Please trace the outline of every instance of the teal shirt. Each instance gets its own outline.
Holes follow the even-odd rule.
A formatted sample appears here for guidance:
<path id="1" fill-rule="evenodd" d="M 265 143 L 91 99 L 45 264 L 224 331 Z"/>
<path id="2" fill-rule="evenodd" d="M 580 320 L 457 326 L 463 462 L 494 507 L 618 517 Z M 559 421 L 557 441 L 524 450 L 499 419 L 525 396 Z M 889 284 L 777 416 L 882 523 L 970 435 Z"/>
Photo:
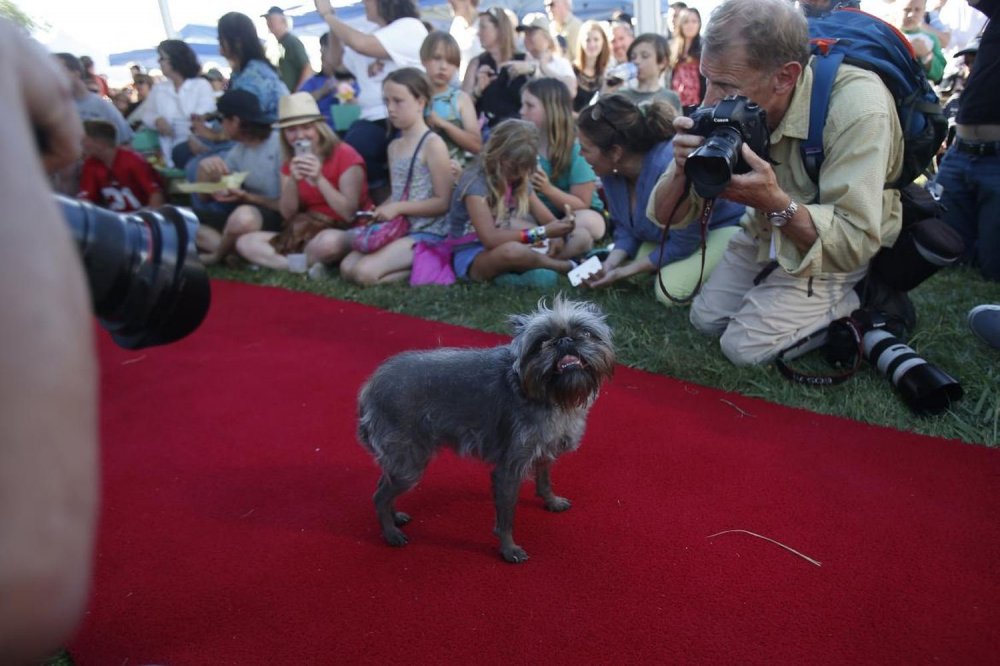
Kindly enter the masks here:
<path id="1" fill-rule="evenodd" d="M 539 164 L 549 177 L 553 185 L 562 191 L 569 192 L 573 185 L 584 183 L 596 183 L 597 178 L 591 166 L 580 154 L 580 146 L 578 140 L 573 144 L 569 168 L 557 178 L 552 177 L 552 167 L 550 161 L 545 156 L 539 156 Z M 590 204 L 590 208 L 600 211 L 604 209 L 603 203 L 599 196 L 595 185 Z M 562 216 L 564 212 L 554 206 L 548 198 L 539 193 L 539 198 L 557 218 Z"/>

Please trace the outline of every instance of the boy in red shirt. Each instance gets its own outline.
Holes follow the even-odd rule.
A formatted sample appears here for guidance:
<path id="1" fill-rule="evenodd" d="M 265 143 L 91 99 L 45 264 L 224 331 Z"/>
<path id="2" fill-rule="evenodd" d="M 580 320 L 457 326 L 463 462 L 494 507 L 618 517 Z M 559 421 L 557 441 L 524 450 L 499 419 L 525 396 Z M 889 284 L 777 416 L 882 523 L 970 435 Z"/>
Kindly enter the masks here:
<path id="1" fill-rule="evenodd" d="M 100 120 L 89 120 L 83 122 L 85 134 L 82 145 L 85 158 L 80 177 L 80 190 L 78 197 L 117 212 L 130 212 L 145 207 L 155 208 L 164 204 L 164 198 L 158 176 L 150 164 L 139 154 L 129 148 L 117 146 L 116 128 L 111 123 Z"/>

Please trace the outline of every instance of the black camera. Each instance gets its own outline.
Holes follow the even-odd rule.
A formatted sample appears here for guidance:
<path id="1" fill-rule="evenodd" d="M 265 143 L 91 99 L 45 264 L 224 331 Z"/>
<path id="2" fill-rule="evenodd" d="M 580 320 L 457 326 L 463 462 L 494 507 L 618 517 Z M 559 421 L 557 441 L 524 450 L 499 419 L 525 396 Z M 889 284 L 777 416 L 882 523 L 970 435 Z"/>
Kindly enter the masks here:
<path id="1" fill-rule="evenodd" d="M 170 206 L 151 211 L 119 214 L 78 200 L 56 196 L 80 252 L 89 285 L 94 312 L 117 344 L 124 348 L 135 349 L 174 342 L 194 331 L 204 319 L 210 305 L 210 288 L 207 275 L 198 257 L 194 242 L 198 221 L 190 211 Z"/>
<path id="2" fill-rule="evenodd" d="M 902 332 L 902 324 L 883 313 L 859 308 L 848 317 L 832 321 L 827 331 L 826 358 L 832 365 L 847 366 L 853 362 L 858 353 L 862 353 L 865 359 L 893 384 L 909 407 L 918 414 L 935 414 L 943 411 L 964 395 L 959 381 L 924 359 L 897 337 Z"/>
<path id="3" fill-rule="evenodd" d="M 759 156 L 768 160 L 770 135 L 766 122 L 766 114 L 763 109 L 743 96 L 727 96 L 714 106 L 695 110 L 690 117 L 695 122 L 689 133 L 706 137 L 705 142 L 689 155 L 685 167 L 685 173 L 698 195 L 706 199 L 715 198 L 725 190 L 733 174 L 743 174 L 751 170 L 741 155 L 742 144 L 746 143 Z"/>

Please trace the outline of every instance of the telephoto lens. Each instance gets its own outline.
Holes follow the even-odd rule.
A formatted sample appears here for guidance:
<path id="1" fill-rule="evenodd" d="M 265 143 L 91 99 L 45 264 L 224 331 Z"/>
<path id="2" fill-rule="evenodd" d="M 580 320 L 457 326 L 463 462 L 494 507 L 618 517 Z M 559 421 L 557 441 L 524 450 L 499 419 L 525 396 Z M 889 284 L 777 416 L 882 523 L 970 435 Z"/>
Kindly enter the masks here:
<path id="1" fill-rule="evenodd" d="M 124 348 L 135 349 L 174 342 L 194 331 L 202 323 L 210 304 L 210 289 L 208 277 L 198 257 L 194 242 L 198 221 L 190 211 L 172 206 L 133 213 L 115 213 L 78 200 L 56 196 L 79 250 L 89 284 L 94 312 L 117 344 Z"/>
<path id="2" fill-rule="evenodd" d="M 884 328 L 875 328 L 867 331 L 862 338 L 865 358 L 896 387 L 906 404 L 917 414 L 938 414 L 963 397 L 963 389 L 956 379 L 921 357 L 911 348 Z"/>

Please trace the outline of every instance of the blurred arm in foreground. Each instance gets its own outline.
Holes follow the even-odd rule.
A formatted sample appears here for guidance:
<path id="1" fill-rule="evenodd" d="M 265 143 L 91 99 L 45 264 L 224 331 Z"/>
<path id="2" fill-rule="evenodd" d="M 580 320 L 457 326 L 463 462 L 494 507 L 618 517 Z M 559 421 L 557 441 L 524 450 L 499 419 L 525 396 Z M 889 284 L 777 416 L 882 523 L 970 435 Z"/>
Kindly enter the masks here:
<path id="1" fill-rule="evenodd" d="M 93 345 L 93 324 L 85 276 L 66 224 L 51 193 L 46 172 L 78 159 L 83 129 L 74 106 L 69 80 L 53 59 L 14 25 L 0 18 L 0 114 L 6 125 L 0 136 L 0 204 L 3 210 L 4 243 L 0 244 L 0 452 L 0 664 L 36 663 L 68 640 L 82 614 L 87 597 L 92 557 L 97 498 L 97 373 Z"/>

